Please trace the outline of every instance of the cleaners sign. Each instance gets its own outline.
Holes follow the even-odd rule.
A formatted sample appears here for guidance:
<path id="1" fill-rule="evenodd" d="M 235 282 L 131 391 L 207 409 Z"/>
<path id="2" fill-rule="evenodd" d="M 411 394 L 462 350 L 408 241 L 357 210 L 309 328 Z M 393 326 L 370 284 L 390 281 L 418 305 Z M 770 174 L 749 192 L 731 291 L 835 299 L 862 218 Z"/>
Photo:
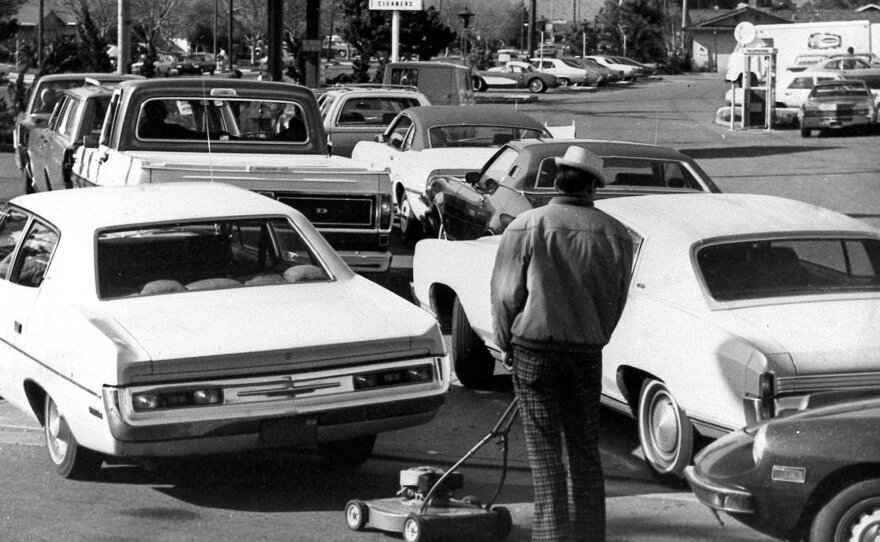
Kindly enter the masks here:
<path id="1" fill-rule="evenodd" d="M 423 4 L 422 0 L 369 0 L 369 10 L 383 10 L 406 11 L 421 11 L 423 8 Z"/>

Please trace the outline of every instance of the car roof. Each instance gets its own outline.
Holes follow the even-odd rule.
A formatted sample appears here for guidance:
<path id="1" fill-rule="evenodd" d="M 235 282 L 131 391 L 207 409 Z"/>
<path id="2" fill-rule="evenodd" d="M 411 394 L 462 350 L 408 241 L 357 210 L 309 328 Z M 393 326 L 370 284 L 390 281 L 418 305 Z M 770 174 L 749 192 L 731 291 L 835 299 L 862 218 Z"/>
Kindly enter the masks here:
<path id="1" fill-rule="evenodd" d="M 39 78 L 42 81 L 68 81 L 85 80 L 89 78 L 101 81 L 114 81 L 137 80 L 145 79 L 141 75 L 108 73 L 100 72 L 98 73 L 65 73 L 45 75 Z"/>
<path id="2" fill-rule="evenodd" d="M 327 95 L 331 95 L 337 97 L 341 96 L 354 95 L 370 96 L 375 95 L 386 95 L 410 97 L 423 97 L 427 98 L 413 86 L 401 85 L 382 85 L 382 86 L 366 84 L 362 86 L 355 84 L 333 87 L 324 90 L 320 93 Z"/>
<path id="3" fill-rule="evenodd" d="M 455 105 L 432 105 L 412 107 L 406 110 L 412 117 L 427 125 L 452 125 L 456 124 L 471 125 L 510 125 L 545 130 L 544 125 L 527 114 L 512 110 L 509 106 L 499 105 L 471 105 L 467 106 Z"/>
<path id="4" fill-rule="evenodd" d="M 679 239 L 689 243 L 734 236 L 750 236 L 770 233 L 783 236 L 806 233 L 843 232 L 862 234 L 880 238 L 880 231 L 861 221 L 841 213 L 796 200 L 769 195 L 688 193 L 684 194 L 649 195 L 603 199 L 595 203 L 597 207 L 635 228 L 658 238 Z"/>
<path id="5" fill-rule="evenodd" d="M 9 202 L 26 209 L 42 217 L 63 231 L 76 230 L 93 231 L 116 226 L 231 216 L 268 215 L 290 214 L 293 209 L 274 200 L 245 189 L 222 183 L 177 182 L 115 187 L 98 187 L 44 192 L 16 197 Z"/>
<path id="6" fill-rule="evenodd" d="M 818 81 L 814 84 L 814 88 L 816 87 L 831 86 L 840 86 L 846 84 L 853 84 L 858 86 L 862 86 L 867 87 L 865 81 L 857 79 L 836 79 L 838 80 L 824 81 Z"/>
<path id="7" fill-rule="evenodd" d="M 611 156 L 634 157 L 660 159 L 689 160 L 688 156 L 672 148 L 644 143 L 612 140 L 570 139 L 555 138 L 553 139 L 524 139 L 511 141 L 507 145 L 520 151 L 537 152 L 549 155 L 557 154 L 561 156 L 568 147 L 572 145 L 583 146 L 592 152 L 600 156 Z"/>

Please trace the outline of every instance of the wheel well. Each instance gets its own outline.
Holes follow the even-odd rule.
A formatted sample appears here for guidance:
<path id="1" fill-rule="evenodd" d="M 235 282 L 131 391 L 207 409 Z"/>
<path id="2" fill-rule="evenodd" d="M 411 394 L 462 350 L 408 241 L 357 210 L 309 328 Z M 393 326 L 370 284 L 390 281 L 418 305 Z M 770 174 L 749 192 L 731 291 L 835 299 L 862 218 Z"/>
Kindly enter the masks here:
<path id="1" fill-rule="evenodd" d="M 44 425 L 44 408 L 47 394 L 41 386 L 31 380 L 24 383 L 25 393 L 31 408 L 41 425 Z"/>
<path id="2" fill-rule="evenodd" d="M 441 284 L 434 284 L 430 290 L 430 295 L 431 303 L 442 331 L 446 334 L 451 332 L 452 311 L 456 297 L 456 293 L 448 286 Z"/>
<path id="3" fill-rule="evenodd" d="M 812 492 L 802 512 L 801 518 L 798 523 L 797 532 L 805 536 L 809 531 L 812 520 L 822 507 L 826 505 L 834 496 L 847 487 L 862 481 L 880 478 L 880 463 L 868 463 L 866 464 L 848 465 L 826 476 Z"/>
<path id="4" fill-rule="evenodd" d="M 617 384 L 624 398 L 629 405 L 634 417 L 637 416 L 637 412 L 639 396 L 643 382 L 647 379 L 651 379 L 660 380 L 660 379 L 642 370 L 627 366 L 620 366 L 617 371 Z"/>

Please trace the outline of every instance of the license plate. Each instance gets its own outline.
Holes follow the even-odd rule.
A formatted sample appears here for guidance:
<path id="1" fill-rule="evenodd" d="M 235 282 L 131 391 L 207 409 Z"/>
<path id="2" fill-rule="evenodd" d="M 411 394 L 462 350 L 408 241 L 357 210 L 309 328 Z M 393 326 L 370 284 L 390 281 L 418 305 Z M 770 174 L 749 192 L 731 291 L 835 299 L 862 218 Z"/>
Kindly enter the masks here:
<path id="1" fill-rule="evenodd" d="M 273 446 L 298 446 L 316 443 L 318 426 L 317 419 L 311 418 L 295 417 L 297 418 L 287 418 L 268 420 L 264 421 L 261 427 L 260 436 L 260 440 L 263 444 Z"/>

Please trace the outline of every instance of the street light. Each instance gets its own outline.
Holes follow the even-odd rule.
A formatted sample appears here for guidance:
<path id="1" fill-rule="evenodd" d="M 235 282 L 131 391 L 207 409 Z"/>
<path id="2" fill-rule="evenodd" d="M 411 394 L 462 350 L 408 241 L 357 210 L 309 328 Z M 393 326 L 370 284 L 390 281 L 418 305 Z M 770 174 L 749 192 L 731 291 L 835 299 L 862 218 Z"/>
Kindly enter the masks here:
<path id="1" fill-rule="evenodd" d="M 458 17 L 462 19 L 463 29 L 461 41 L 462 59 L 464 60 L 466 56 L 466 30 L 469 26 L 471 18 L 474 16 L 474 13 L 469 10 L 467 6 L 463 10 L 458 13 Z"/>
<path id="2" fill-rule="evenodd" d="M 618 28 L 619 28 L 622 35 L 622 56 L 625 57 L 627 56 L 627 36 L 626 32 L 629 28 L 627 26 L 618 24 Z"/>

